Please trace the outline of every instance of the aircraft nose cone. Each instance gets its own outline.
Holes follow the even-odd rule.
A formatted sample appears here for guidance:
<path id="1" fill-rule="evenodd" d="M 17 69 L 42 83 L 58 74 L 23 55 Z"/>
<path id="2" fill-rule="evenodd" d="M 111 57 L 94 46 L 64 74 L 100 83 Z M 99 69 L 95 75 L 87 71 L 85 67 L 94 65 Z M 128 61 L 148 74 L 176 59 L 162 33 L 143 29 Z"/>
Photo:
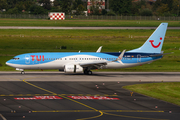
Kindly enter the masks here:
<path id="1" fill-rule="evenodd" d="M 8 60 L 5 64 L 9 66 L 11 66 L 11 60 Z"/>
<path id="2" fill-rule="evenodd" d="M 4 64 L 9 65 L 9 61 L 8 61 Z"/>

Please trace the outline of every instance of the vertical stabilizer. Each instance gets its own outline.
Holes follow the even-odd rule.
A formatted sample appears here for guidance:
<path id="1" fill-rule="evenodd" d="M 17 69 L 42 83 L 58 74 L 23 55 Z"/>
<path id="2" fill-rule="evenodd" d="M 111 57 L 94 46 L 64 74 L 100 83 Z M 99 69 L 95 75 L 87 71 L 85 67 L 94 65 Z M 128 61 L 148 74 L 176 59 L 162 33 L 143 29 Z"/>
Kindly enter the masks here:
<path id="1" fill-rule="evenodd" d="M 158 27 L 148 39 L 141 47 L 127 52 L 134 52 L 149 53 L 161 53 L 161 51 L 163 44 L 167 28 L 168 24 L 169 23 L 161 23 Z"/>

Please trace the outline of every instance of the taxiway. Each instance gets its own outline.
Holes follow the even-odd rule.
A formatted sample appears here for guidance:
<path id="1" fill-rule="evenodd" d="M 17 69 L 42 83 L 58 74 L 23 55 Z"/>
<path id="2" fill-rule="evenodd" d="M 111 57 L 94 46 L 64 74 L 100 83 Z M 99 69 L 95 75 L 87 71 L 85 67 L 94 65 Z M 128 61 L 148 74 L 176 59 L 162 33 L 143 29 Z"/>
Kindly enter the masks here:
<path id="1" fill-rule="evenodd" d="M 0 119 L 6 120 L 17 120 L 24 119 L 28 120 L 37 119 L 50 120 L 48 119 L 55 120 L 59 119 L 66 120 L 73 120 L 77 119 L 82 120 L 90 119 L 105 120 L 111 120 L 109 119 L 118 120 L 120 119 L 125 120 L 125 119 L 132 120 L 140 119 L 171 120 L 178 120 L 180 116 L 180 107 L 172 104 L 136 93 L 131 94 L 130 91 L 123 89 L 122 86 L 135 84 L 139 84 L 157 82 L 164 82 L 179 81 L 180 74 L 179 72 L 171 73 L 165 73 L 161 72 L 157 73 L 142 73 L 120 72 L 96 72 L 92 75 L 74 74 L 67 74 L 56 72 L 28 72 L 24 75 L 22 75 L 18 72 L 0 72 Z"/>

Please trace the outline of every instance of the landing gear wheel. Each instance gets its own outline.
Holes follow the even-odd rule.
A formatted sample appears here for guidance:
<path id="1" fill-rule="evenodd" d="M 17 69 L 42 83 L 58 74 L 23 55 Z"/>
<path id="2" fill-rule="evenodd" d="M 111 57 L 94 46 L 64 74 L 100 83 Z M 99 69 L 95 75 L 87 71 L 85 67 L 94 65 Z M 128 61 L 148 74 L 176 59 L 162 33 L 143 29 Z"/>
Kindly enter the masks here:
<path id="1" fill-rule="evenodd" d="M 92 75 L 92 71 L 86 69 L 85 71 L 84 69 L 84 74 L 87 75 Z"/>
<path id="2" fill-rule="evenodd" d="M 25 74 L 25 72 L 23 71 L 21 71 L 21 74 Z"/>
<path id="3" fill-rule="evenodd" d="M 84 70 L 84 74 L 87 75 L 88 73 L 88 71 L 86 70 Z"/>
<path id="4" fill-rule="evenodd" d="M 92 75 L 92 71 L 88 71 L 88 75 Z"/>

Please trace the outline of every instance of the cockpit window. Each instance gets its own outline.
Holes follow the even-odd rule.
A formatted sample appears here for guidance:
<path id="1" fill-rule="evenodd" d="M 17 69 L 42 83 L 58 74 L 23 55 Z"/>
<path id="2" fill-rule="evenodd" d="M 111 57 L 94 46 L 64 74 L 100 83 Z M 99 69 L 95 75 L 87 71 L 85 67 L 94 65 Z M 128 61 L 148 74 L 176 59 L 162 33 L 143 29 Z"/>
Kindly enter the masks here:
<path id="1" fill-rule="evenodd" d="M 12 58 L 15 60 L 19 60 L 19 58 Z"/>

